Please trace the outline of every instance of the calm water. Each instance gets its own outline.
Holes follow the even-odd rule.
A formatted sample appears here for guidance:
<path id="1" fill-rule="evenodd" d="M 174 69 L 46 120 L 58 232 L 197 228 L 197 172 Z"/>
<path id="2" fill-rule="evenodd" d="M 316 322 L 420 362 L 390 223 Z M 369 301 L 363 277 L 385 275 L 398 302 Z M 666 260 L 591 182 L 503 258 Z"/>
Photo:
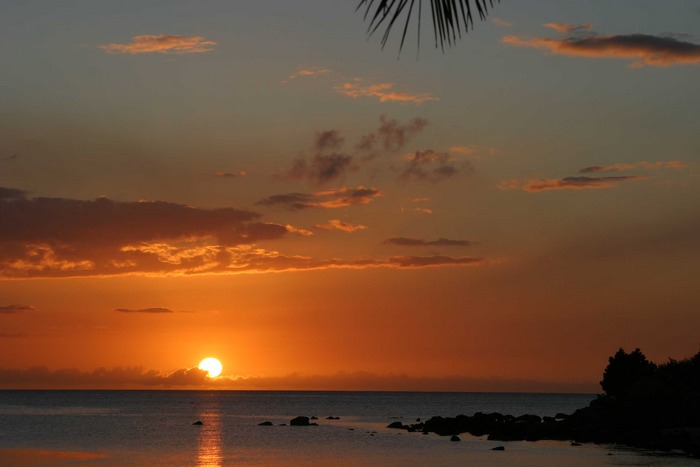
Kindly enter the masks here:
<path id="1" fill-rule="evenodd" d="M 569 413 L 588 404 L 595 396 L 585 395 L 459 393 L 173 391 L 0 391 L 0 465 L 16 464 L 123 465 L 403 465 L 410 463 L 429 465 L 484 465 L 522 466 L 567 465 L 698 465 L 697 461 L 682 456 L 647 452 L 611 446 L 588 445 L 573 447 L 567 442 L 499 442 L 463 435 L 460 443 L 432 434 L 410 433 L 385 428 L 387 424 L 398 419 L 408 422 L 437 415 L 448 416 L 496 411 L 514 415 L 524 414 L 553 415 L 558 412 Z M 318 416 L 319 427 L 279 426 L 297 415 Z M 266 427 L 256 425 L 268 419 L 276 426 Z M 494 446 L 505 446 L 505 451 L 490 451 Z M 341 420 L 325 420 L 329 416 L 337 416 Z M 201 419 L 203 426 L 191 425 Z M 17 450 L 42 450 L 24 453 Z"/>

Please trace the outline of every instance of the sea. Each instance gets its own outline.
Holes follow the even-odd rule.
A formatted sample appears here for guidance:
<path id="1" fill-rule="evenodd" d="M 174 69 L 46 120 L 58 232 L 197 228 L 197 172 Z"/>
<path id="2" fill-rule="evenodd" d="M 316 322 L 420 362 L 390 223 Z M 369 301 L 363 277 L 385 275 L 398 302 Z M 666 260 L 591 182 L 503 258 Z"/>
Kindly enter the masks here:
<path id="1" fill-rule="evenodd" d="M 597 396 L 582 394 L 444 393 L 416 392 L 189 391 L 146 391 L 78 390 L 64 391 L 0 390 L 0 465 L 217 466 L 231 465 L 282 466 L 413 466 L 699 466 L 700 462 L 679 452 L 656 452 L 615 445 L 584 444 L 574 447 L 570 441 L 504 442 L 463 434 L 458 442 L 431 433 L 426 435 L 387 428 L 388 424 L 398 420 L 406 424 L 436 416 L 471 415 L 478 412 L 520 415 L 528 413 L 543 416 L 568 413 L 585 406 Z M 290 419 L 299 416 L 317 417 L 318 426 L 289 426 Z M 272 422 L 272 426 L 259 426 L 264 421 Z M 501 445 L 505 450 L 491 450 Z"/>

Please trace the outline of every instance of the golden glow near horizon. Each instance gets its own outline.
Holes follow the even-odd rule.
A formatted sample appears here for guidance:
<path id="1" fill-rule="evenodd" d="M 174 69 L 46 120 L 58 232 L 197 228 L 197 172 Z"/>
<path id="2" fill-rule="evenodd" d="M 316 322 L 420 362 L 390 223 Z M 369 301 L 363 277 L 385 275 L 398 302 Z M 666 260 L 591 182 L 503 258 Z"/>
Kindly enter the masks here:
<path id="1" fill-rule="evenodd" d="M 223 367 L 221 363 L 217 358 L 209 357 L 204 359 L 200 362 L 198 367 L 199 369 L 207 372 L 210 378 L 216 378 L 221 374 Z"/>

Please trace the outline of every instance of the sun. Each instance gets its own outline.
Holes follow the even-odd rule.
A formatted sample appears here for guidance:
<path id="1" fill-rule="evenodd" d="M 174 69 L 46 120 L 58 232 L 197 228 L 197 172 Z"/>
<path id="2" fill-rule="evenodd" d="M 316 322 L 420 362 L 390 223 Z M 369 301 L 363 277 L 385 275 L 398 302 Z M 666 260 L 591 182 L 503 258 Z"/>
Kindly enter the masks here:
<path id="1" fill-rule="evenodd" d="M 223 368 L 221 363 L 217 358 L 209 357 L 202 360 L 199 364 L 198 369 L 208 372 L 208 377 L 213 378 L 218 377 L 221 373 Z"/>

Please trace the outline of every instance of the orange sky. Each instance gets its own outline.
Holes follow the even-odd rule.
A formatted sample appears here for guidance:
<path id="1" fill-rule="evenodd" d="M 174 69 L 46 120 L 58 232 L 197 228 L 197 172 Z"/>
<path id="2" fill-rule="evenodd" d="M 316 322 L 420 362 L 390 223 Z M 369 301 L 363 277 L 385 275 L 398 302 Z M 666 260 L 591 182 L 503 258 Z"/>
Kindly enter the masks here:
<path id="1" fill-rule="evenodd" d="M 698 351 L 700 253 L 698 76 L 700 51 L 697 13 L 688 4 L 672 10 L 650 1 L 624 1 L 596 9 L 571 0 L 556 7 L 535 0 L 516 5 L 501 4 L 456 47 L 443 54 L 426 47 L 416 61 L 410 49 L 398 60 L 374 40 L 365 41 L 363 20 L 350 6 L 304 1 L 241 6 L 209 2 L 171 5 L 134 2 L 79 2 L 61 9 L 50 1 L 0 6 L 4 61 L 0 107 L 0 388 L 27 387 L 464 390 L 483 391 L 597 391 L 603 368 L 616 349 L 640 347 L 652 361 L 684 358 Z M 222 377 L 210 381 L 194 367 L 207 356 L 219 357 L 225 367 Z"/>

